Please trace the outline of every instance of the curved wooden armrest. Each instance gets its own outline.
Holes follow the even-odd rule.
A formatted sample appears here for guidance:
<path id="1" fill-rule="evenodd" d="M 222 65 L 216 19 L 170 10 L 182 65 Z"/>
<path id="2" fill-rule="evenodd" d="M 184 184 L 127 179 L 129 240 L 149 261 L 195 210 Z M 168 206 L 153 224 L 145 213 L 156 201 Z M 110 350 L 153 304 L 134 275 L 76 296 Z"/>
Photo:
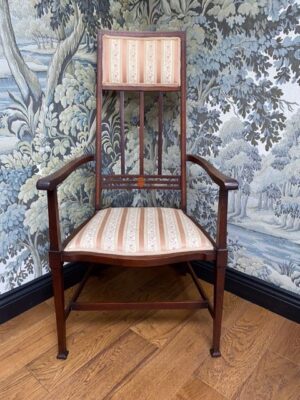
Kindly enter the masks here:
<path id="1" fill-rule="evenodd" d="M 217 169 L 210 163 L 201 157 L 199 156 L 191 155 L 187 155 L 187 161 L 192 162 L 198 165 L 204 169 L 211 178 L 221 189 L 228 190 L 234 190 L 238 189 L 238 183 L 236 180 L 225 175 Z"/>
<path id="2" fill-rule="evenodd" d="M 49 175 L 38 180 L 36 186 L 38 190 L 43 190 L 52 191 L 61 183 L 77 168 L 81 165 L 94 160 L 94 155 L 84 155 L 71 161 L 66 165 L 55 172 Z"/>

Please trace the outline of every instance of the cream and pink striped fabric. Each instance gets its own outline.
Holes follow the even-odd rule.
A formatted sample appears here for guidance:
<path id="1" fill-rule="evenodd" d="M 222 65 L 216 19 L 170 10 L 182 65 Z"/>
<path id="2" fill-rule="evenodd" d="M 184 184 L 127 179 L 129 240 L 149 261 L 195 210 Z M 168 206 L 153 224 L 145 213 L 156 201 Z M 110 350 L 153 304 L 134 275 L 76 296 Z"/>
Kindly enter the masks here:
<path id="1" fill-rule="evenodd" d="M 131 255 L 139 256 L 146 255 L 175 253 L 186 252 L 200 252 L 204 250 L 213 250 L 212 244 L 197 226 L 180 209 L 166 208 L 109 208 L 98 211 L 95 215 L 77 234 L 69 243 L 65 249 L 66 253 L 75 251 L 96 253 L 100 254 Z"/>
<path id="2" fill-rule="evenodd" d="M 176 37 L 124 37 L 112 36 L 105 34 L 103 38 L 102 84 L 106 85 L 155 86 L 171 86 L 180 87 L 180 38 Z"/>

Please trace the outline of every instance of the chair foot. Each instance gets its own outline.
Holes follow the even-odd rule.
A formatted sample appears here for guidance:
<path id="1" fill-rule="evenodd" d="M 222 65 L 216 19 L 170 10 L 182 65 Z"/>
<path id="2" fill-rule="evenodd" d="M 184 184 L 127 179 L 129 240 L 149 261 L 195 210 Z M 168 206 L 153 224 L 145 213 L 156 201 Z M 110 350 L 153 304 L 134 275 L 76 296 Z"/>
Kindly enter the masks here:
<path id="1" fill-rule="evenodd" d="M 216 350 L 212 348 L 211 350 L 210 348 L 210 351 L 211 357 L 216 358 L 221 357 L 221 353 L 220 350 L 216 349 L 218 350 Z"/>
<path id="2" fill-rule="evenodd" d="M 68 356 L 69 352 L 67 349 L 66 351 L 59 353 L 58 352 L 57 359 L 66 360 Z"/>

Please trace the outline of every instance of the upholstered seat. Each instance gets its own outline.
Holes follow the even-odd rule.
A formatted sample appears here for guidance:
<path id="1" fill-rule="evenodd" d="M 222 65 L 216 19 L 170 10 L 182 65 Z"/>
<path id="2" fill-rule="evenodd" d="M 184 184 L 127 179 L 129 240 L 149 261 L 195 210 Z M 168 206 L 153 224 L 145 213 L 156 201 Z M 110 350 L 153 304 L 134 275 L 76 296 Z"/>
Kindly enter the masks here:
<path id="1" fill-rule="evenodd" d="M 167 208 L 109 208 L 98 211 L 93 217 L 74 237 L 65 248 L 65 252 L 89 252 L 101 254 L 128 255 L 145 256 L 145 255 L 196 252 L 200 252 L 206 250 L 213 250 L 213 246 L 211 242 L 189 217 L 185 215 L 183 211 L 179 209 Z"/>

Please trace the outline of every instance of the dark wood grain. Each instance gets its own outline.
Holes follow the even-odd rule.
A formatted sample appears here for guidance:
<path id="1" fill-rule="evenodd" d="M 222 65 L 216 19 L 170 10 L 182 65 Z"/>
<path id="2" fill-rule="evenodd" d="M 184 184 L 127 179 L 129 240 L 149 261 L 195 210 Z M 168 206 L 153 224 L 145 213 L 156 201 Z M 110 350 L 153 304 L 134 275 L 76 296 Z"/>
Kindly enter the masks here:
<path id="1" fill-rule="evenodd" d="M 209 300 L 209 298 L 201 284 L 200 285 L 199 279 L 198 279 L 190 262 L 187 263 L 188 267 L 188 270 L 194 282 L 199 293 L 203 300 L 205 300 L 207 303 L 207 307 L 212 317 L 214 318 L 214 309 Z"/>
<path id="2" fill-rule="evenodd" d="M 165 266 L 172 264 L 183 262 L 200 260 L 207 261 L 211 261 L 216 260 L 216 251 L 212 250 L 208 250 L 200 252 L 187 252 L 166 254 L 162 255 L 158 254 L 153 254 L 148 256 L 120 255 L 105 254 L 89 252 L 68 251 L 61 254 L 64 261 L 74 261 L 91 262 L 115 266 L 138 268 L 140 269 L 151 268 L 157 266 Z"/>
<path id="3" fill-rule="evenodd" d="M 144 175 L 144 113 L 145 107 L 144 96 L 144 92 L 140 90 L 139 103 L 139 154 L 140 172 L 140 176 Z"/>
<path id="4" fill-rule="evenodd" d="M 181 133 L 180 137 L 181 165 L 181 207 L 183 211 L 186 211 L 187 198 L 186 197 L 186 117 L 187 119 L 186 110 L 186 75 L 186 35 L 182 35 L 181 38 L 181 82 L 180 115 L 180 127 Z"/>
<path id="5" fill-rule="evenodd" d="M 163 92 L 159 92 L 158 103 L 158 145 L 157 143 L 158 151 L 158 174 L 162 176 L 162 157 L 163 137 Z"/>
<path id="6" fill-rule="evenodd" d="M 64 287 L 63 270 L 62 272 L 63 265 L 60 254 L 59 252 L 55 252 L 49 251 L 49 262 L 51 269 L 53 281 L 53 286 L 54 300 L 56 320 L 57 334 L 58 349 L 57 358 L 63 360 L 67 358 L 68 352 L 66 345 L 66 328 L 65 305 Z"/>
<path id="7" fill-rule="evenodd" d="M 50 252 L 61 252 L 61 236 L 59 220 L 59 211 L 58 206 L 57 189 L 53 190 L 50 190 L 47 192 L 48 208 L 49 230 Z"/>
<path id="8" fill-rule="evenodd" d="M 119 95 L 120 113 L 120 141 L 121 161 L 121 174 L 124 175 L 125 173 L 125 139 L 124 124 L 125 126 L 124 119 L 124 91 L 120 91 Z"/>
<path id="9" fill-rule="evenodd" d="M 102 44 L 102 31 L 98 31 L 98 43 L 97 64 L 98 66 L 97 71 L 96 94 L 96 152 L 95 156 L 96 160 L 96 176 L 95 205 L 95 209 L 98 210 L 101 208 L 101 192 L 102 194 L 101 186 L 102 164 L 102 111 L 103 99 L 102 76 L 102 55 L 103 51 Z"/>
<path id="10" fill-rule="evenodd" d="M 134 85 L 126 85 L 114 84 L 116 85 L 103 84 L 102 87 L 103 90 L 112 91 L 119 91 L 121 90 L 127 92 L 156 92 L 160 91 L 165 92 L 180 92 L 180 87 L 176 86 L 158 85 L 153 86 L 139 85 L 134 86 Z"/>
<path id="11" fill-rule="evenodd" d="M 145 310 L 167 310 L 190 309 L 197 309 L 208 308 L 208 302 L 204 300 L 192 301 L 194 300 L 186 300 L 184 301 L 168 301 L 150 302 L 114 302 L 88 303 L 78 302 L 71 304 L 71 309 L 79 311 L 85 311 L 108 310 L 113 310 L 117 311 L 122 310 L 136 310 L 140 309 Z"/>
<path id="12" fill-rule="evenodd" d="M 102 188 L 113 189 L 120 189 L 129 190 L 142 188 L 140 186 L 140 179 L 143 183 L 143 189 L 151 189 L 174 190 L 181 190 L 180 181 L 180 176 L 162 175 L 146 175 L 142 173 L 144 168 L 143 161 L 141 163 L 141 175 L 102 175 Z M 139 150 L 142 152 L 142 149 Z"/>
<path id="13" fill-rule="evenodd" d="M 105 254 L 86 251 L 64 251 L 65 246 L 68 242 L 86 223 L 77 228 L 62 245 L 59 224 L 59 213 L 57 197 L 57 186 L 77 167 L 87 162 L 94 160 L 94 156 L 84 156 L 74 161 L 48 177 L 38 180 L 37 189 L 48 190 L 48 204 L 50 247 L 49 262 L 53 277 L 58 345 L 58 358 L 66 358 L 67 353 L 66 342 L 66 319 L 71 309 L 82 310 L 161 309 L 186 308 L 184 309 L 208 308 L 213 320 L 213 339 L 212 356 L 220 356 L 220 345 L 225 269 L 227 264 L 227 212 L 228 190 L 234 190 L 239 186 L 235 180 L 227 177 L 202 158 L 186 154 L 186 32 L 114 32 L 100 31 L 98 37 L 97 98 L 96 148 L 96 175 L 95 212 L 101 209 L 102 195 L 102 189 L 135 190 L 179 190 L 181 197 L 181 209 L 186 213 L 186 162 L 190 161 L 202 167 L 220 188 L 219 198 L 216 242 L 198 223 L 197 225 L 204 233 L 212 243 L 214 249 L 191 252 L 183 248 L 181 252 L 160 255 L 155 253 L 145 256 Z M 123 267 L 144 268 L 152 268 L 156 266 L 163 266 L 197 260 L 215 261 L 214 303 L 213 307 L 198 282 L 195 274 L 191 271 L 192 277 L 203 300 L 158 301 L 154 303 L 148 302 L 106 302 L 102 303 L 94 302 L 85 303 L 75 302 L 88 277 L 74 294 L 70 305 L 65 310 L 64 303 L 64 285 L 62 272 L 63 262 L 78 261 Z M 102 41 L 105 34 L 123 37 L 179 37 L 181 44 L 180 60 L 181 68 L 180 74 L 181 78 L 179 86 L 169 85 L 144 86 L 116 85 L 103 85 L 102 78 L 102 64 L 103 60 Z M 119 94 L 120 106 L 120 150 L 121 174 L 103 175 L 102 154 L 102 124 L 103 100 L 104 92 L 109 90 Z M 180 174 L 174 175 L 163 175 L 162 161 L 163 133 L 163 94 L 169 91 L 178 91 L 180 95 L 180 159 L 181 165 Z M 124 95 L 125 91 L 139 92 L 139 174 L 135 175 L 126 174 L 125 157 Z M 144 168 L 145 104 L 145 95 L 147 91 L 158 91 L 158 175 L 147 175 Z"/>

